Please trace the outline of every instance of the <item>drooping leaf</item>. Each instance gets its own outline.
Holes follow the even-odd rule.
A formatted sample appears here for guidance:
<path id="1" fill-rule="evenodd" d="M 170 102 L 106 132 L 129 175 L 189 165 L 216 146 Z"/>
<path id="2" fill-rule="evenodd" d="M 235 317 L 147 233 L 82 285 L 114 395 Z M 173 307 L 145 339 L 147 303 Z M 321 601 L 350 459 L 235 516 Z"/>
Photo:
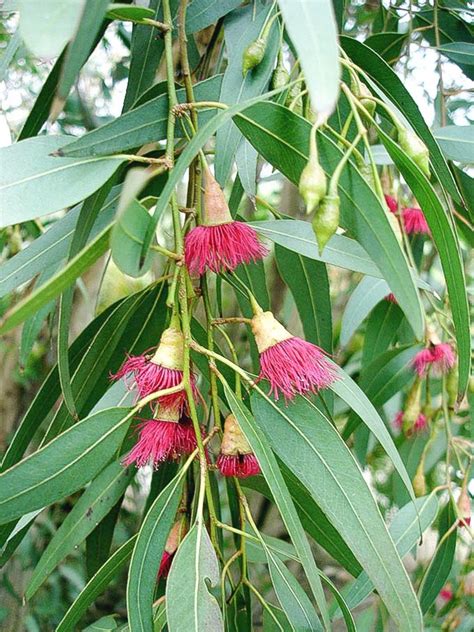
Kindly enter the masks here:
<path id="1" fill-rule="evenodd" d="M 25 597 L 28 601 L 32 597 L 62 559 L 78 546 L 95 527 L 98 521 L 102 520 L 125 490 L 134 474 L 132 469 L 126 470 L 120 462 L 114 462 L 107 467 L 94 479 L 68 514 L 50 541 L 39 562 L 36 566 L 26 589 Z"/>
<path id="2" fill-rule="evenodd" d="M 87 157 L 108 155 L 133 149 L 166 138 L 166 131 L 168 115 L 168 94 L 160 94 L 127 112 L 114 120 L 91 131 L 61 148 L 62 154 L 67 157 Z M 216 75 L 208 79 L 198 83 L 194 87 L 194 94 L 197 101 L 214 101 L 218 100 L 223 75 Z M 215 114 L 215 109 L 201 110 L 198 114 L 198 120 L 202 126 Z M 185 89 L 179 89 L 176 96 L 181 103 L 186 101 Z M 181 125 L 177 124 L 175 134 L 177 138 L 183 134 Z"/>
<path id="3" fill-rule="evenodd" d="M 153 632 L 153 597 L 159 565 L 169 532 L 174 521 L 181 497 L 183 481 L 182 471 L 173 479 L 160 494 L 150 508 L 143 522 L 134 547 L 130 565 L 127 587 L 127 607 L 129 624 L 132 630 L 143 632 Z M 180 593 L 179 602 L 184 598 Z"/>
<path id="4" fill-rule="evenodd" d="M 37 288 L 30 294 L 20 301 L 0 319 L 0 333 L 5 333 L 20 324 L 39 309 L 48 303 L 68 287 L 108 250 L 110 228 L 106 228 L 87 246 L 43 285 Z"/>
<path id="5" fill-rule="evenodd" d="M 215 586 L 219 581 L 219 568 L 216 554 L 204 524 L 198 520 L 192 527 L 182 542 L 175 556 L 167 582 L 166 590 L 167 616 L 168 627 L 170 632 L 177 632 L 184 629 L 194 632 L 205 630 L 212 632 L 220 632 L 224 630 L 222 615 L 217 600 L 209 591 L 209 587 Z"/>
<path id="6" fill-rule="evenodd" d="M 405 630 L 422 631 L 421 614 L 411 584 L 386 528 L 373 498 L 352 455 L 330 422 L 313 406 L 304 400 L 294 402 L 290 409 L 270 402 L 255 394 L 252 399 L 252 407 L 256 415 L 256 419 L 276 453 L 303 483 L 350 546 L 376 587 L 388 610 L 399 627 Z"/>
<path id="7" fill-rule="evenodd" d="M 103 592 L 110 582 L 118 573 L 130 558 L 138 536 L 135 535 L 124 543 L 107 561 L 88 582 L 68 610 L 56 629 L 56 632 L 73 632 L 77 624 L 89 607 L 99 595 Z"/>
<path id="8" fill-rule="evenodd" d="M 0 524 L 4 524 L 24 514 L 51 503 L 79 489 L 100 471 L 120 445 L 124 437 L 131 419 L 130 409 L 122 408 L 115 408 L 100 412 L 81 421 L 59 436 L 46 446 L 4 472 L 0 476 Z"/>
<path id="9" fill-rule="evenodd" d="M 454 62 L 458 62 L 463 64 L 474 65 L 474 44 L 470 42 L 452 42 L 450 43 L 443 44 L 438 47 L 438 51 L 445 55 Z"/>
<path id="10" fill-rule="evenodd" d="M 93 47 L 94 42 L 101 29 L 102 22 L 109 2 L 108 0 L 88 0 L 83 5 L 79 19 L 71 42 L 69 43 L 62 68 L 53 110 L 56 116 L 61 111 L 72 87 L 81 68 L 88 58 Z"/>
<path id="11" fill-rule="evenodd" d="M 455 508 L 450 499 L 442 511 L 440 518 L 439 533 L 439 538 L 436 551 L 423 577 L 419 590 L 419 596 L 422 612 L 426 613 L 434 602 L 449 576 L 454 559 L 457 539 L 457 535 L 456 528 L 451 529 L 458 519 Z"/>
<path id="12" fill-rule="evenodd" d="M 372 310 L 389 292 L 389 288 L 386 282 L 382 279 L 376 279 L 369 277 L 365 277 L 358 285 L 351 295 L 344 311 L 341 324 L 340 342 L 343 346 L 347 345 L 349 341 L 358 328 Z"/>
<path id="13" fill-rule="evenodd" d="M 339 92 L 339 85 L 341 73 L 339 61 L 338 38 L 333 6 L 330 0 L 309 1 L 305 0 L 278 0 L 285 24 L 287 30 L 298 55 L 298 58 L 304 73 L 313 108 L 322 119 L 326 120 L 335 108 Z"/>
<path id="14" fill-rule="evenodd" d="M 279 36 L 277 24 L 272 26 L 268 39 L 263 60 L 255 68 L 243 75 L 242 68 L 242 63 L 244 51 L 250 43 L 257 39 L 267 18 L 272 13 L 273 5 L 266 5 L 256 15 L 252 5 L 232 12 L 226 17 L 224 24 L 225 41 L 229 62 L 224 74 L 219 101 L 232 105 L 245 101 L 262 93 L 266 89 L 273 68 L 279 42 Z M 223 186 L 229 176 L 242 135 L 233 122 L 229 121 L 217 130 L 216 139 L 216 148 L 215 171 L 218 182 Z"/>
<path id="15" fill-rule="evenodd" d="M 20 18 L 19 28 L 24 41 L 27 46 L 36 57 L 50 59 L 59 55 L 66 44 L 73 36 L 80 22 L 82 10 L 87 0 L 71 0 L 66 4 L 53 0 L 43 0 L 39 3 L 34 0 L 19 0 Z"/>
<path id="16" fill-rule="evenodd" d="M 321 631 L 322 629 L 313 607 L 309 599 L 300 585 L 284 564 L 273 552 L 270 548 L 265 547 L 266 556 L 271 580 L 277 597 L 283 610 L 287 616 L 291 631 Z"/>
<path id="17" fill-rule="evenodd" d="M 414 504 L 411 502 L 404 506 L 396 513 L 389 527 L 389 531 L 401 557 L 407 554 L 416 544 L 419 540 L 421 531 L 422 533 L 431 526 L 438 513 L 438 502 L 435 494 L 425 497 L 417 498 Z M 373 590 L 373 585 L 366 573 L 362 572 L 358 578 L 343 591 L 345 601 L 349 608 L 353 609 L 368 597 Z"/>
<path id="18" fill-rule="evenodd" d="M 69 137 L 61 136 L 40 136 L 32 139 L 27 139 L 0 149 L 0 159 L 3 166 L 0 175 L 0 227 L 18 223 L 57 211 L 73 205 L 87 197 L 111 177 L 123 162 L 122 158 L 63 158 L 50 155 L 66 143 Z"/>
<path id="19" fill-rule="evenodd" d="M 457 161 L 463 164 L 474 164 L 474 134 L 472 126 L 454 125 L 440 128 L 434 130 L 434 135 L 445 155 L 448 159 Z"/>
<path id="20" fill-rule="evenodd" d="M 186 31 L 189 35 L 205 28 L 227 14 L 241 4 L 241 0 L 193 0 L 189 5 L 186 15 Z"/>

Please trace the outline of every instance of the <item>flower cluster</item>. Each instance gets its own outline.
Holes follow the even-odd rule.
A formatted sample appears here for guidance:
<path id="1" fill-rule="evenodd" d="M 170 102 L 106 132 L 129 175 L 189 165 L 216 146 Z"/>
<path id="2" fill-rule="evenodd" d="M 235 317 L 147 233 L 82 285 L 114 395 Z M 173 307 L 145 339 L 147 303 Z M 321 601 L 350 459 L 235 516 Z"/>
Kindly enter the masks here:
<path id="1" fill-rule="evenodd" d="M 428 376 L 428 372 L 432 371 L 435 376 L 441 376 L 447 374 L 456 366 L 456 356 L 450 343 L 434 343 L 430 342 L 428 346 L 417 353 L 412 360 L 411 365 L 416 377 L 414 382 L 408 394 L 403 412 L 398 412 L 393 421 L 394 427 L 403 432 L 408 436 L 421 432 L 428 428 L 429 422 L 432 412 L 428 397 L 424 408 L 421 404 L 421 398 L 423 382 Z"/>

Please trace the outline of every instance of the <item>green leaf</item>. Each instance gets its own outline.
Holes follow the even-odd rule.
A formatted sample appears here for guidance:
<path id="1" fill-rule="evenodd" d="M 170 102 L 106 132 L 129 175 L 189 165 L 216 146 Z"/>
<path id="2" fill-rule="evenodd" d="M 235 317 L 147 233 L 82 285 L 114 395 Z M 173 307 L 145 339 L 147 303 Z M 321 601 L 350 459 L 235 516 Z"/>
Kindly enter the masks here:
<path id="1" fill-rule="evenodd" d="M 320 0 L 316 2 L 309 2 L 305 0 L 278 0 L 286 28 L 294 46 L 303 71 L 313 107 L 318 114 L 324 120 L 328 118 L 335 108 L 339 93 L 339 85 L 341 74 L 339 59 L 338 38 L 333 6 L 331 0 Z"/>
<path id="2" fill-rule="evenodd" d="M 162 37 L 157 36 L 156 29 L 146 24 L 144 25 L 134 25 L 131 46 L 131 60 L 128 80 L 123 109 L 124 112 L 128 111 L 137 100 L 154 82 L 156 74 L 164 49 L 164 41 Z M 148 7 L 153 10 L 154 14 L 152 17 L 155 21 L 163 22 L 162 0 L 150 0 Z M 176 10 L 178 3 L 173 3 L 173 15 Z"/>
<path id="3" fill-rule="evenodd" d="M 322 630 L 322 628 L 310 600 L 294 577 L 279 558 L 274 554 L 272 550 L 264 545 L 264 541 L 261 542 L 264 546 L 271 580 L 277 597 L 280 604 L 288 619 L 290 625 L 290 629 L 296 632 Z"/>
<path id="4" fill-rule="evenodd" d="M 102 156 L 125 151 L 166 138 L 168 114 L 168 94 L 161 94 L 124 114 L 114 120 L 91 131 L 61 148 L 61 153 L 67 157 L 81 157 Z M 198 83 L 194 87 L 194 93 L 196 100 L 205 101 L 218 101 L 222 79 L 222 75 L 216 75 L 208 79 Z M 198 120 L 201 126 L 216 114 L 214 109 L 198 112 Z M 186 101 L 186 94 L 184 89 L 178 89 L 177 94 L 178 99 L 181 103 Z M 176 138 L 183 134 L 181 125 L 176 125 Z"/>
<path id="5" fill-rule="evenodd" d="M 284 464 L 280 462 L 280 467 L 286 485 L 293 501 L 304 530 L 340 564 L 354 576 L 359 575 L 362 570 L 358 562 L 349 548 L 307 491 L 301 483 Z M 244 487 L 255 490 L 273 502 L 275 502 L 268 486 L 261 477 L 251 477 L 242 481 Z"/>
<path id="6" fill-rule="evenodd" d="M 20 46 L 21 42 L 20 33 L 17 29 L 11 36 L 6 47 L 3 51 L 2 55 L 0 58 L 0 81 L 4 81 L 8 68 L 15 56 Z"/>
<path id="7" fill-rule="evenodd" d="M 25 597 L 28 601 L 37 591 L 42 584 L 60 562 L 77 547 L 106 515 L 122 495 L 135 473 L 132 469 L 125 469 L 120 462 L 114 462 L 109 465 L 94 479 L 68 514 L 46 548 L 34 570 L 25 593 Z"/>
<path id="8" fill-rule="evenodd" d="M 365 277 L 361 281 L 351 295 L 344 311 L 341 323 L 340 344 L 346 346 L 356 331 L 375 306 L 389 293 L 389 288 L 387 284 L 384 280 Z"/>
<path id="9" fill-rule="evenodd" d="M 375 33 L 364 40 L 364 44 L 368 46 L 378 53 L 388 64 L 395 62 L 400 56 L 402 49 L 407 39 L 407 33 L 389 32 L 384 32 L 382 33 Z"/>
<path id="10" fill-rule="evenodd" d="M 438 502 L 435 494 L 425 497 L 417 498 L 414 504 L 411 502 L 402 507 L 395 515 L 389 529 L 391 535 L 399 554 L 402 558 L 418 543 L 420 536 L 420 529 L 422 533 L 428 529 L 436 518 L 438 511 Z M 373 585 L 366 573 L 362 572 L 358 578 L 343 591 L 346 604 L 352 609 L 356 607 L 369 596 L 374 589 Z"/>
<path id="11" fill-rule="evenodd" d="M 88 582 L 68 610 L 56 629 L 56 632 L 74 632 L 78 623 L 88 608 L 94 601 L 104 590 L 112 580 L 124 566 L 131 556 L 134 545 L 138 536 L 135 535 L 124 543 L 107 561 Z"/>
<path id="12" fill-rule="evenodd" d="M 254 395 L 252 399 L 252 407 L 256 415 L 256 419 L 277 454 L 302 482 L 352 549 L 376 587 L 389 612 L 400 629 L 422 631 L 421 614 L 411 584 L 373 498 L 351 453 L 333 426 L 318 409 L 305 400 L 297 400 L 289 408 Z"/>
<path id="13" fill-rule="evenodd" d="M 390 434 L 375 408 L 373 404 L 366 394 L 343 370 L 334 363 L 334 367 L 337 371 L 338 378 L 330 387 L 332 391 L 348 404 L 355 414 L 357 414 L 374 435 L 382 446 L 394 465 L 413 501 L 415 497 L 412 486 L 411 481 Z"/>
<path id="14" fill-rule="evenodd" d="M 117 215 L 116 222 L 113 228 L 110 241 L 113 261 L 122 272 L 134 277 L 140 276 L 140 269 L 136 269 L 136 262 L 140 261 L 141 249 L 146 232 L 151 220 L 148 210 L 136 199 L 132 199 L 128 204 L 126 200 L 120 202 L 117 211 Z M 152 258 L 153 254 L 150 250 L 148 257 Z M 127 180 L 124 184 L 124 192 L 127 185 Z M 150 178 L 145 172 L 144 177 Z M 133 173 L 130 171 L 128 175 Z M 149 265 L 145 263 L 142 265 Z"/>
<path id="15" fill-rule="evenodd" d="M 421 347 L 417 346 L 406 346 L 390 350 L 373 359 L 373 361 L 364 368 L 359 380 L 359 386 L 373 406 L 380 407 L 404 387 L 413 377 L 412 360 Z M 357 416 L 355 408 L 349 417 L 342 435 L 346 440 L 359 424 L 360 420 Z"/>
<path id="16" fill-rule="evenodd" d="M 249 411 L 235 396 L 229 387 L 225 385 L 226 398 L 233 413 L 236 417 L 257 458 L 276 505 L 298 555 L 325 623 L 326 628 L 330 628 L 326 603 L 317 567 L 307 539 L 305 535 L 297 513 L 276 460 L 268 443 L 258 427 Z"/>
<path id="17" fill-rule="evenodd" d="M 123 3 L 113 3 L 110 4 L 106 14 L 108 18 L 120 20 L 141 20 L 144 18 L 154 18 L 154 10 L 140 6 L 134 6 Z"/>
<path id="18" fill-rule="evenodd" d="M 220 579 L 218 561 L 207 531 L 202 521 L 198 520 L 192 527 L 180 545 L 173 562 L 166 587 L 167 619 L 169 632 L 177 632 L 184 630 L 191 632 L 199 632 L 204 629 L 208 632 L 219 632 L 224 630 L 222 615 L 217 600 L 209 591 L 208 584 L 211 588 L 218 584 Z M 141 630 L 146 628 L 136 628 Z"/>
<path id="19" fill-rule="evenodd" d="M 376 357 L 387 350 L 394 339 L 403 320 L 403 314 L 397 305 L 389 301 L 381 301 L 372 312 L 368 320 L 365 333 L 362 361 L 364 367 Z"/>
<path id="20" fill-rule="evenodd" d="M 0 149 L 0 157 L 3 167 L 0 177 L 1 220 L 0 227 L 18 223 L 57 211 L 77 203 L 95 191 L 114 174 L 124 160 L 120 158 L 60 158 L 49 155 L 67 142 L 67 136 L 38 136 Z"/>
<path id="21" fill-rule="evenodd" d="M 90 578 L 106 563 L 110 556 L 110 552 L 113 540 L 114 532 L 119 516 L 124 497 L 122 493 L 122 495 L 111 509 L 99 523 L 93 529 L 86 539 L 86 557 L 87 577 Z"/>
<path id="22" fill-rule="evenodd" d="M 419 593 L 420 605 L 423 613 L 426 613 L 434 602 L 449 576 L 454 559 L 457 539 L 457 531 L 455 527 L 448 535 L 448 532 L 458 519 L 456 514 L 456 510 L 451 500 L 448 501 L 441 514 L 439 528 L 439 539 L 435 555 L 433 556 L 420 584 Z"/>
<path id="23" fill-rule="evenodd" d="M 135 544 L 130 565 L 127 587 L 127 609 L 130 628 L 135 632 L 153 632 L 153 597 L 159 565 L 169 532 L 175 519 L 182 492 L 184 468 L 172 480 L 159 495 L 150 508 L 143 522 Z M 184 600 L 181 592 L 179 600 Z M 169 600 L 166 607 L 170 607 Z"/>
<path id="24" fill-rule="evenodd" d="M 21 300 L 10 310 L 4 316 L 0 321 L 0 333 L 5 333 L 21 323 L 43 306 L 47 304 L 73 283 L 76 278 L 80 276 L 108 250 L 110 228 L 106 228 L 87 246 L 65 266 L 45 283 Z"/>
<path id="25" fill-rule="evenodd" d="M 419 338 L 423 336 L 423 313 L 420 300 L 404 253 L 391 226 L 386 210 L 366 181 L 366 180 L 350 162 L 339 180 L 339 194 L 341 201 L 341 225 L 354 234 L 360 243 L 380 270 L 390 286 L 414 331 Z M 236 124 L 257 149 L 261 155 L 293 182 L 298 183 L 301 172 L 307 163 L 309 148 L 310 123 L 282 106 L 274 103 L 266 102 L 251 106 L 236 117 Z M 323 167 L 330 176 L 343 155 L 342 151 L 327 135 L 319 133 L 319 156 Z"/>
<path id="26" fill-rule="evenodd" d="M 289 543 L 280 539 L 260 533 L 260 534 L 264 541 L 266 546 L 272 550 L 282 561 L 293 560 L 299 562 L 299 559 L 293 546 Z M 265 550 L 260 542 L 248 539 L 247 539 L 245 543 L 247 554 L 247 560 L 252 563 L 266 563 L 267 561 Z"/>
<path id="27" fill-rule="evenodd" d="M 289 288 L 293 296 L 302 322 L 305 338 L 309 341 L 325 349 L 328 353 L 332 353 L 332 319 L 328 277 L 325 265 L 321 263 L 300 255 L 278 245 L 275 249 L 275 256 L 280 275 Z"/>
<path id="28" fill-rule="evenodd" d="M 429 149 L 431 166 L 439 182 L 457 202 L 461 203 L 459 191 L 451 172 L 441 151 L 422 115 L 416 103 L 404 85 L 402 80 L 378 54 L 363 43 L 351 37 L 341 36 L 341 43 L 342 47 L 352 60 L 366 72 L 379 88 L 400 110 Z"/>
<path id="29" fill-rule="evenodd" d="M 107 461 L 120 446 L 130 423 L 131 415 L 130 409 L 120 408 L 113 408 L 95 414 L 79 422 L 41 449 L 4 472 L 0 476 L 0 524 L 4 524 L 24 514 L 49 504 L 79 489 L 99 472 Z"/>
<path id="30" fill-rule="evenodd" d="M 230 105 L 234 105 L 245 101 L 262 93 L 266 88 L 269 82 L 279 44 L 279 30 L 277 24 L 273 24 L 268 39 L 263 60 L 255 68 L 243 75 L 242 68 L 242 63 L 244 51 L 251 42 L 257 39 L 268 15 L 273 12 L 273 5 L 265 5 L 256 15 L 254 6 L 249 6 L 229 14 L 224 23 L 224 29 L 225 41 L 228 59 L 228 65 L 224 74 L 219 100 Z M 228 178 L 240 143 L 243 136 L 233 122 L 229 121 L 217 130 L 216 143 L 215 174 L 219 183 L 224 186 Z"/>
<path id="31" fill-rule="evenodd" d="M 117 627 L 117 622 L 114 615 L 107 615 L 109 616 L 102 617 L 98 620 L 92 624 L 84 628 L 83 632 L 105 632 L 108 630 L 116 630 L 118 626 Z"/>
<path id="32" fill-rule="evenodd" d="M 66 44 L 73 36 L 80 22 L 82 10 L 87 0 L 71 0 L 66 4 L 53 0 L 43 0 L 39 3 L 35 0 L 19 0 L 20 18 L 19 28 L 25 44 L 36 57 L 50 59 L 59 55 Z"/>
<path id="33" fill-rule="evenodd" d="M 438 47 L 438 51 L 453 61 L 465 64 L 474 65 L 474 44 L 469 42 L 450 42 L 442 45 Z"/>
<path id="34" fill-rule="evenodd" d="M 468 384 L 471 363 L 470 347 L 469 311 L 464 270 L 459 244 L 450 213 L 443 208 L 438 195 L 429 181 L 414 162 L 401 149 L 389 136 L 379 129 L 379 134 L 383 142 L 423 210 L 432 234 L 433 240 L 438 251 L 446 282 L 455 329 L 458 355 L 459 359 L 459 396 L 461 400 Z"/>
<path id="35" fill-rule="evenodd" d="M 61 296 L 59 302 L 57 346 L 58 365 L 59 375 L 64 402 L 72 416 L 77 416 L 71 385 L 68 351 L 70 328 L 70 322 L 73 305 L 74 286 L 70 285 Z M 112 187 L 113 177 L 100 188 L 100 189 L 83 203 L 70 246 L 68 257 L 69 261 L 76 256 L 86 244 L 97 217 Z"/>
<path id="36" fill-rule="evenodd" d="M 317 261 L 376 277 L 381 277 L 380 271 L 368 256 L 364 249 L 353 239 L 337 234 L 332 237 L 320 256 L 314 232 L 309 222 L 300 220 L 270 220 L 258 222 L 251 222 L 252 226 L 263 236 L 291 251 Z"/>
<path id="37" fill-rule="evenodd" d="M 54 105 L 53 110 L 56 115 L 61 111 L 73 85 L 81 68 L 88 58 L 93 49 L 93 45 L 101 29 L 102 22 L 109 2 L 109 0 L 88 0 L 83 6 L 76 30 L 74 36 L 67 49 L 62 69 Z"/>
<path id="38" fill-rule="evenodd" d="M 201 30 L 214 23 L 241 4 L 241 0 L 193 0 L 188 7 L 186 15 L 186 33 L 191 34 Z"/>
<path id="39" fill-rule="evenodd" d="M 457 161 L 463 164 L 474 164 L 474 132 L 472 126 L 466 125 L 448 125 L 450 126 L 439 128 L 434 130 L 434 134 L 444 153 L 448 159 Z"/>

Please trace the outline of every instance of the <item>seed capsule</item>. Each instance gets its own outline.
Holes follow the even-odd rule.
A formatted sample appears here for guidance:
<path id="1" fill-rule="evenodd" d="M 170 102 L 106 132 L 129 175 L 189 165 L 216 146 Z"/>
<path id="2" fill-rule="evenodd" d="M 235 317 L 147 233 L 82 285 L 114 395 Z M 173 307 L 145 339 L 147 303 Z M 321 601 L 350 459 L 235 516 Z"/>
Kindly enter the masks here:
<path id="1" fill-rule="evenodd" d="M 339 225 L 339 215 L 340 201 L 338 195 L 326 195 L 323 199 L 317 211 L 312 223 L 313 229 L 315 233 L 319 248 L 320 255 L 329 240 L 335 233 Z"/>
<path id="2" fill-rule="evenodd" d="M 430 176 L 429 159 L 429 151 L 426 146 L 416 134 L 407 128 L 400 128 L 398 132 L 398 141 L 400 146 L 425 174 L 428 178 Z"/>
<path id="3" fill-rule="evenodd" d="M 266 39 L 259 37 L 248 45 L 244 52 L 243 57 L 242 71 L 244 76 L 246 75 L 248 71 L 253 69 L 261 63 L 264 57 L 266 49 Z"/>
<path id="4" fill-rule="evenodd" d="M 312 156 L 302 171 L 299 182 L 299 191 L 306 205 L 306 211 L 308 215 L 317 207 L 326 194 L 327 186 L 327 179 L 324 171 L 315 156 Z"/>

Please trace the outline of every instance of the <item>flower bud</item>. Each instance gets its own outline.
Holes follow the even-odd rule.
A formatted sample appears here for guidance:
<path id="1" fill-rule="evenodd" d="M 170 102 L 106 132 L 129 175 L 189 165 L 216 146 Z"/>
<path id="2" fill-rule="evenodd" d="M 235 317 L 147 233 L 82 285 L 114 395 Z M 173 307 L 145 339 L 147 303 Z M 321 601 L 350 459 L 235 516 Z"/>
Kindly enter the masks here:
<path id="1" fill-rule="evenodd" d="M 416 497 L 420 497 L 425 496 L 427 492 L 425 475 L 424 474 L 424 461 L 422 460 L 418 466 L 415 476 L 412 482 L 414 491 Z"/>
<path id="2" fill-rule="evenodd" d="M 319 206 L 312 223 L 312 226 L 315 233 L 319 248 L 320 255 L 329 240 L 335 233 L 339 225 L 339 215 L 340 201 L 338 195 L 326 195 Z"/>
<path id="3" fill-rule="evenodd" d="M 448 408 L 454 409 L 456 405 L 457 400 L 458 382 L 459 375 L 458 374 L 458 363 L 456 362 L 447 375 L 446 384 L 446 389 L 448 397 Z"/>
<path id="4" fill-rule="evenodd" d="M 420 414 L 421 410 L 420 400 L 421 396 L 421 380 L 416 379 L 408 394 L 403 415 L 403 423 L 402 427 L 405 434 L 410 434 Z"/>
<path id="5" fill-rule="evenodd" d="M 115 302 L 134 293 L 144 289 L 153 282 L 153 275 L 151 271 L 138 278 L 134 278 L 124 274 L 117 266 L 114 261 L 110 258 L 103 275 L 96 305 L 96 315 L 98 315 Z"/>
<path id="6" fill-rule="evenodd" d="M 429 159 L 429 151 L 427 147 L 415 133 L 409 129 L 405 128 L 400 128 L 398 131 L 398 141 L 401 147 L 406 153 L 418 166 L 425 174 L 428 178 L 430 176 Z"/>
<path id="7" fill-rule="evenodd" d="M 471 506 L 466 484 L 464 484 L 462 488 L 461 493 L 457 502 L 457 507 L 460 518 L 459 522 L 459 526 L 470 526 L 471 518 Z"/>
<path id="8" fill-rule="evenodd" d="M 248 71 L 253 69 L 261 63 L 264 57 L 266 49 L 266 39 L 259 37 L 248 45 L 244 52 L 243 57 L 242 69 L 244 77 Z"/>
<path id="9" fill-rule="evenodd" d="M 357 97 L 363 107 L 368 111 L 372 117 L 374 113 L 376 108 L 376 103 L 371 99 L 372 95 L 366 84 L 360 81 L 355 81 L 351 77 L 351 90 L 353 94 Z"/>
<path id="10" fill-rule="evenodd" d="M 327 179 L 324 171 L 315 156 L 311 157 L 301 173 L 299 184 L 299 191 L 306 205 L 306 211 L 308 215 L 317 207 L 326 194 L 327 186 Z"/>
<path id="11" fill-rule="evenodd" d="M 301 116 L 303 109 L 301 94 L 301 87 L 299 83 L 294 83 L 291 87 L 288 92 L 287 97 L 285 101 L 285 106 L 289 108 L 291 107 L 292 111 Z"/>
<path id="12" fill-rule="evenodd" d="M 223 437 L 221 445 L 221 451 L 223 455 L 230 456 L 243 455 L 252 453 L 252 450 L 246 438 L 242 432 L 238 423 L 234 415 L 230 413 L 225 420 Z"/>
<path id="13" fill-rule="evenodd" d="M 279 89 L 284 87 L 288 84 L 290 76 L 287 70 L 282 64 L 278 64 L 274 70 L 272 74 L 271 85 L 271 90 Z"/>

